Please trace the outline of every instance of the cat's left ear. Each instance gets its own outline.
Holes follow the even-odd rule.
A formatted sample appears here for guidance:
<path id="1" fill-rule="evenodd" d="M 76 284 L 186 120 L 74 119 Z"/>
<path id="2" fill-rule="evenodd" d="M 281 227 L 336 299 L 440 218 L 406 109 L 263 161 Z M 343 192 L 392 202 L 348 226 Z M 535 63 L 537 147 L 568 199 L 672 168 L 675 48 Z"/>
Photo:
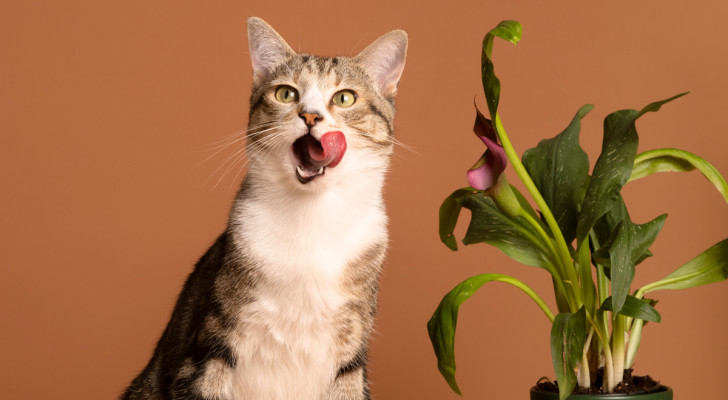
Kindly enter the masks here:
<path id="1" fill-rule="evenodd" d="M 397 88 L 405 63 L 407 49 L 408 39 L 407 33 L 402 30 L 395 30 L 384 35 L 379 38 L 362 51 L 355 59 L 362 65 L 367 72 L 374 80 L 380 93 L 386 97 L 396 95 Z"/>
<path id="2" fill-rule="evenodd" d="M 262 19 L 255 17 L 250 17 L 247 22 L 248 37 L 251 60 L 253 65 L 254 81 L 256 84 L 264 82 L 269 79 L 271 74 L 275 68 L 295 53 L 280 35 L 268 24 Z"/>

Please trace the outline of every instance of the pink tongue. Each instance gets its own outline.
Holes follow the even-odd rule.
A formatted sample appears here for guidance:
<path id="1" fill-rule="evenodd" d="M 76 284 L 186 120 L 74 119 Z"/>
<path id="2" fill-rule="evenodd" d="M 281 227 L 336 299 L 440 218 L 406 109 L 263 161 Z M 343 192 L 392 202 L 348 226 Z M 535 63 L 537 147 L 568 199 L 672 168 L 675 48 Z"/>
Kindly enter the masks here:
<path id="1" fill-rule="evenodd" d="M 309 155 L 316 166 L 336 167 L 342 159 L 346 150 L 347 146 L 345 137 L 343 133 L 339 131 L 332 131 L 324 134 L 320 140 L 320 147 L 314 142 L 309 142 L 308 147 Z"/>

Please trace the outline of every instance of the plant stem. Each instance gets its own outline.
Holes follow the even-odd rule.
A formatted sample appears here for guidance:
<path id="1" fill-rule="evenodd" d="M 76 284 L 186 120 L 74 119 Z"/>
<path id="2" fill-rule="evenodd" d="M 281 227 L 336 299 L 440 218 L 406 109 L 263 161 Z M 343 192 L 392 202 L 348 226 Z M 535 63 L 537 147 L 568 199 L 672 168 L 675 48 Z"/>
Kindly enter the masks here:
<path id="1" fill-rule="evenodd" d="M 613 320 L 612 337 L 613 368 L 613 375 L 615 379 L 614 385 L 610 389 L 610 394 L 613 388 L 613 387 L 621 381 L 624 373 L 625 359 L 625 318 L 623 315 L 617 314 Z"/>
<path id="2" fill-rule="evenodd" d="M 498 136 L 504 149 L 508 159 L 511 163 L 515 171 L 538 206 L 546 221 L 556 241 L 557 249 L 561 262 L 563 271 L 568 278 L 572 283 L 572 289 L 576 303 L 574 306 L 578 309 L 582 306 L 581 293 L 574 288 L 579 283 L 569 250 L 559 226 L 545 201 L 535 185 L 533 181 L 520 160 L 508 137 L 501 120 L 497 112 L 494 112 L 494 125 Z"/>
<path id="3" fill-rule="evenodd" d="M 639 319 L 635 319 L 632 328 L 630 332 L 630 338 L 628 346 L 626 359 L 625 364 L 625 368 L 629 369 L 633 366 L 636 353 L 639 348 L 641 340 L 642 328 L 644 324 L 644 321 Z"/>
<path id="4" fill-rule="evenodd" d="M 551 323 L 553 323 L 555 317 L 553 313 L 548 306 L 538 294 L 528 286 L 519 280 L 515 278 L 506 275 L 496 274 L 486 274 L 489 275 L 498 275 L 498 278 L 493 280 L 502 282 L 507 283 L 520 289 L 532 299 L 539 306 Z"/>
<path id="5" fill-rule="evenodd" d="M 590 347 L 592 339 L 594 332 L 594 327 L 591 327 L 584 346 L 582 360 L 579 366 L 578 377 L 578 386 L 584 388 L 589 388 L 591 385 L 591 380 L 590 365 L 588 357 Z"/>
<path id="6" fill-rule="evenodd" d="M 609 282 L 604 271 L 604 267 L 600 264 L 596 264 L 597 271 L 596 275 L 597 283 L 598 303 L 597 306 L 601 306 L 608 296 L 609 292 Z M 590 239 L 593 246 L 593 251 L 597 251 L 601 247 L 595 233 L 592 228 L 590 231 Z"/>
<path id="7" fill-rule="evenodd" d="M 606 325 L 603 326 L 599 321 L 594 321 L 587 313 L 587 320 L 594 328 L 603 350 L 605 359 L 604 372 L 605 374 L 603 382 L 603 389 L 609 393 L 611 393 L 616 385 L 614 382 L 613 371 L 613 362 L 611 350 L 609 344 L 609 335 L 606 328 Z"/>
<path id="8" fill-rule="evenodd" d="M 591 267 L 591 262 L 589 248 L 588 246 L 582 246 L 578 251 L 578 261 L 582 299 L 588 313 L 593 314 L 598 307 L 596 304 L 596 289 L 593 282 Z"/>
<path id="9" fill-rule="evenodd" d="M 564 274 L 563 268 L 558 268 L 560 265 L 559 260 L 560 262 L 559 254 L 555 247 L 552 239 L 548 235 L 541 225 L 528 212 L 522 209 L 519 215 L 525 219 L 539 234 L 548 247 L 548 251 L 555 262 L 556 268 L 550 269 L 549 270 L 559 290 L 567 296 L 567 302 L 569 303 L 570 311 L 573 313 L 577 311 L 576 304 L 576 300 L 572 292 L 566 290 L 563 281 L 569 279 Z"/>

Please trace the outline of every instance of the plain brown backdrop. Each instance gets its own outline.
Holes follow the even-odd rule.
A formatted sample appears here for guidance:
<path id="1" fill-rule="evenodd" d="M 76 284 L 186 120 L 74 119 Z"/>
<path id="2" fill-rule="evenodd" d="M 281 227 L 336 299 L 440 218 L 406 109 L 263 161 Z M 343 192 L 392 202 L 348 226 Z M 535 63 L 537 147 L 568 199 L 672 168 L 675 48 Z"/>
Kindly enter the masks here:
<path id="1" fill-rule="evenodd" d="M 3 0 L 0 4 L 0 300 L 0 386 L 6 399 L 107 399 L 116 397 L 147 361 L 170 313 L 180 287 L 195 262 L 225 227 L 230 202 L 243 175 L 240 163 L 226 172 L 226 160 L 240 146 L 213 156 L 215 144 L 246 127 L 251 71 L 244 20 L 253 15 L 266 19 L 297 49 L 309 53 L 353 55 L 381 34 L 400 27 L 409 31 L 410 47 L 398 98 L 397 135 L 411 150 L 398 147 L 385 194 L 391 221 L 391 249 L 381 282 L 380 311 L 369 363 L 374 399 L 456 399 L 438 372 L 425 325 L 442 296 L 458 282 L 479 272 L 511 273 L 530 284 L 553 304 L 549 279 L 544 271 L 517 265 L 494 248 L 479 244 L 451 253 L 437 237 L 438 204 L 453 190 L 466 185 L 465 173 L 484 148 L 472 134 L 473 98 L 484 104 L 478 69 L 482 36 L 502 19 L 519 19 L 524 25 L 523 40 L 516 48 L 499 40 L 494 51 L 496 70 L 503 84 L 500 111 L 518 153 L 563 129 L 584 102 L 597 105 L 584 121 L 581 141 L 593 164 L 600 147 L 602 118 L 615 109 L 633 108 L 689 90 L 691 94 L 639 120 L 640 148 L 677 147 L 699 153 L 727 175 L 728 45 L 728 4 L 723 1 L 482 1 L 472 2 L 370 1 L 364 2 L 282 1 L 258 2 L 102 1 L 43 2 Z M 457 340 L 458 379 L 467 399 L 525 399 L 530 386 L 542 375 L 553 376 L 549 350 L 549 323 L 531 301 L 511 287 L 494 285 L 475 295 L 462 309 Z M 723 398 L 728 360 L 728 282 L 699 289 L 658 293 L 663 322 L 647 326 L 635 369 L 674 387 L 678 399 Z M 630 184 L 624 191 L 634 220 L 642 223 L 665 211 L 670 215 L 650 259 L 638 268 L 636 285 L 659 279 L 707 247 L 728 236 L 728 206 L 706 180 L 695 174 L 663 174 Z M 463 215 L 459 236 L 468 219 Z"/>

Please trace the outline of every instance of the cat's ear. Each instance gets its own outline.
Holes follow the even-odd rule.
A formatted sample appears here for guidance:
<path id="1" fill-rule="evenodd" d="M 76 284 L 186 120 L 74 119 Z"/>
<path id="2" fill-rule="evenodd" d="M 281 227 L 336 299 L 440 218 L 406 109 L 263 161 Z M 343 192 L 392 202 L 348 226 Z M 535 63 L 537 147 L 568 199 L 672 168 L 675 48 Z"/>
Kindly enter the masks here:
<path id="1" fill-rule="evenodd" d="M 247 21 L 247 26 L 249 45 L 249 49 L 252 63 L 254 76 L 254 83 L 258 84 L 266 81 L 270 76 L 276 66 L 295 53 L 285 41 L 273 28 L 260 18 L 254 17 L 250 17 Z"/>
<path id="2" fill-rule="evenodd" d="M 379 38 L 362 51 L 355 59 L 362 65 L 367 72 L 374 80 L 380 93 L 386 97 L 396 94 L 397 88 L 405 63 L 408 40 L 407 32 L 400 30 L 395 30 L 384 35 Z"/>

